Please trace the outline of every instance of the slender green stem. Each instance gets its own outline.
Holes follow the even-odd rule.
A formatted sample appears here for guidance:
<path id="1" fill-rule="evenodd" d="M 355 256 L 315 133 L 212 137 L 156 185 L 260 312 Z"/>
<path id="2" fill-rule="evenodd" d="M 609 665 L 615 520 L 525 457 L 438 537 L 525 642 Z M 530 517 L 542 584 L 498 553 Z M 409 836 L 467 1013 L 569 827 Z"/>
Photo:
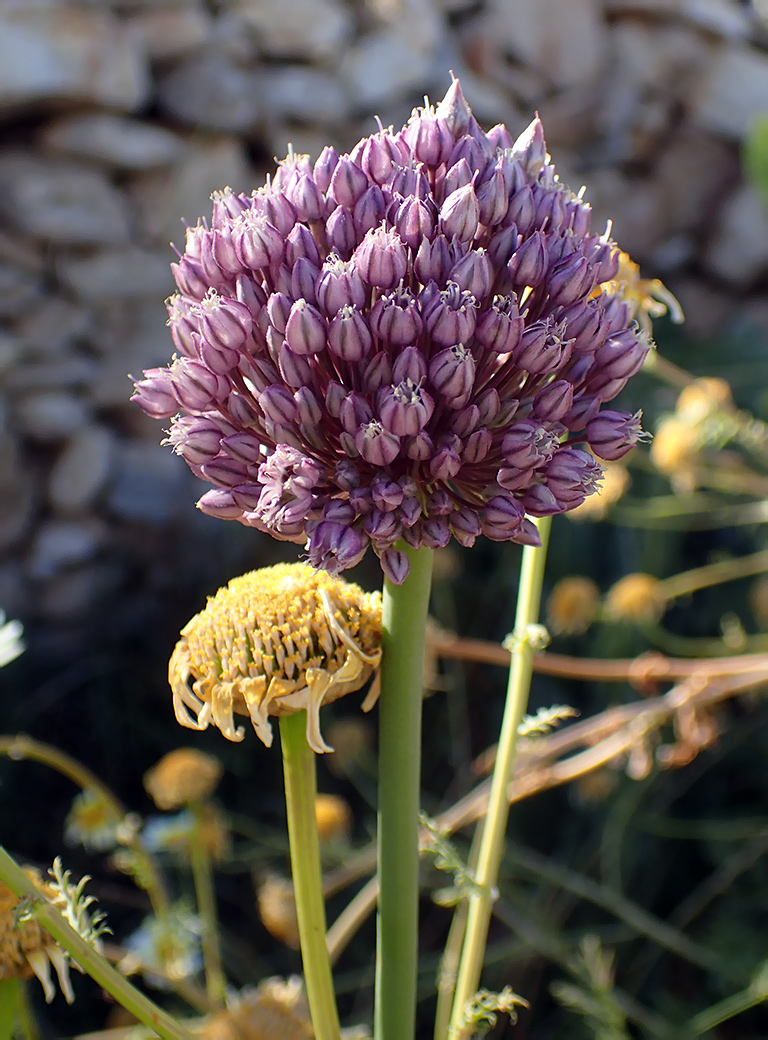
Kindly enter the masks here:
<path id="1" fill-rule="evenodd" d="M 751 987 L 744 990 L 725 999 L 694 1016 L 686 1025 L 685 1032 L 687 1036 L 696 1037 L 705 1035 L 726 1021 L 766 1001 L 766 994 Z"/>
<path id="2" fill-rule="evenodd" d="M 423 548 L 416 550 L 397 545 L 408 553 L 411 569 L 408 577 L 400 587 L 385 579 L 383 605 L 383 651 L 379 715 L 378 908 L 374 1026 L 374 1040 L 408 1040 L 414 1036 L 418 945 L 419 829 L 421 740 L 421 721 L 424 644 L 434 550 Z"/>
<path id="3" fill-rule="evenodd" d="M 181 1027 L 175 1020 L 132 985 L 118 972 L 84 939 L 74 930 L 4 849 L 0 846 L 0 878 L 17 897 L 28 899 L 38 922 L 72 958 L 78 965 L 142 1023 L 152 1029 L 164 1040 L 192 1040 L 191 1034 Z"/>
<path id="4" fill-rule="evenodd" d="M 17 978 L 0 980 L 0 1040 L 13 1040 L 17 1024 L 21 993 L 22 981 Z"/>
<path id="5" fill-rule="evenodd" d="M 210 856 L 203 840 L 204 817 L 205 809 L 203 803 L 197 803 L 191 807 L 195 820 L 195 825 L 190 848 L 190 855 L 197 905 L 202 925 L 202 949 L 204 964 L 207 996 L 214 1005 L 223 1005 L 225 996 L 226 982 L 222 967 L 215 893 L 212 865 Z"/>
<path id="6" fill-rule="evenodd" d="M 306 740 L 306 712 L 301 711 L 280 718 L 280 729 L 283 759 L 289 842 L 305 983 L 315 1037 L 319 1040 L 339 1040 L 340 1029 L 334 994 L 332 974 L 326 941 L 326 922 L 322 888 L 322 875 L 315 809 L 316 785 L 315 755 Z"/>
<path id="7" fill-rule="evenodd" d="M 479 987 L 481 973 L 495 886 L 502 854 L 509 809 L 507 789 L 513 774 L 517 745 L 517 731 L 527 706 L 535 650 L 529 628 L 537 622 L 551 518 L 541 518 L 537 523 L 541 547 L 524 547 L 513 639 L 507 697 L 489 798 L 487 814 L 482 825 L 482 833 L 476 876 L 477 888 L 470 894 L 466 932 L 458 974 L 449 1034 L 450 1040 L 459 1040 L 461 1022 L 465 1007 Z"/>

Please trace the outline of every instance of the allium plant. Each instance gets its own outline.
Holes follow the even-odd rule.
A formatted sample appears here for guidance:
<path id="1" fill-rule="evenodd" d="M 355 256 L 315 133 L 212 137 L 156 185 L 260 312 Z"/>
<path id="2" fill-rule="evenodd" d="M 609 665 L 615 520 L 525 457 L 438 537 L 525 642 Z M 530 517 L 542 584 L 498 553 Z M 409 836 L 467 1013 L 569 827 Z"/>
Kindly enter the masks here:
<path id="1" fill-rule="evenodd" d="M 409 572 L 408 556 L 396 545 L 442 547 L 453 537 L 467 547 L 479 536 L 536 545 L 539 536 L 530 520 L 576 507 L 599 486 L 600 458 L 617 459 L 639 436 L 638 418 L 603 408 L 641 365 L 649 347 L 615 284 L 600 292 L 618 274 L 619 251 L 607 236 L 591 232 L 589 206 L 559 181 L 547 156 L 541 123 L 537 118 L 515 142 L 502 124 L 483 134 L 454 82 L 440 106 L 417 111 L 402 131 L 380 130 L 343 156 L 326 147 L 313 166 L 307 156 L 290 154 L 267 184 L 248 196 L 227 189 L 214 195 L 212 222 L 188 228 L 185 251 L 173 267 L 179 292 L 168 301 L 169 323 L 178 354 L 169 367 L 145 371 L 133 398 L 150 416 L 172 418 L 168 440 L 198 476 L 214 485 L 197 503 L 204 512 L 255 527 L 278 538 L 305 543 L 310 563 L 334 572 L 352 567 L 372 546 L 390 580 L 399 585 Z"/>
<path id="2" fill-rule="evenodd" d="M 173 268 L 179 292 L 168 301 L 169 323 L 178 354 L 167 368 L 150 369 L 136 385 L 135 400 L 146 413 L 171 421 L 167 440 L 196 474 L 214 486 L 197 503 L 203 511 L 305 545 L 309 563 L 334 573 L 354 566 L 372 547 L 384 570 L 379 758 L 379 920 L 374 1030 L 377 1040 L 406 1040 L 413 1035 L 416 993 L 421 672 L 433 550 L 454 539 L 470 547 L 479 535 L 525 545 L 510 687 L 452 1011 L 438 1008 L 451 1038 L 458 1038 L 478 984 L 507 811 L 506 788 L 527 693 L 549 518 L 579 505 L 599 486 L 600 459 L 617 460 L 641 437 L 640 416 L 605 408 L 642 364 L 651 343 L 632 319 L 638 303 L 625 293 L 618 246 L 590 228 L 590 207 L 556 178 L 537 118 L 516 141 L 502 124 L 483 133 L 454 81 L 437 109 L 425 105 L 399 133 L 381 128 L 344 156 L 326 147 L 315 163 L 291 152 L 264 186 L 249 196 L 227 189 L 214 195 L 212 221 L 188 229 L 185 250 Z M 327 963 L 308 987 L 315 1034 L 333 1040 L 338 1031 Z M 304 732 L 286 715 L 281 724 L 287 778 L 313 775 L 298 751 Z M 299 781 L 287 783 L 289 831 L 308 795 Z M 302 875 L 300 828 L 294 822 L 291 843 L 294 877 Z M 311 951 L 301 940 L 306 974 L 326 954 L 322 940 Z"/>

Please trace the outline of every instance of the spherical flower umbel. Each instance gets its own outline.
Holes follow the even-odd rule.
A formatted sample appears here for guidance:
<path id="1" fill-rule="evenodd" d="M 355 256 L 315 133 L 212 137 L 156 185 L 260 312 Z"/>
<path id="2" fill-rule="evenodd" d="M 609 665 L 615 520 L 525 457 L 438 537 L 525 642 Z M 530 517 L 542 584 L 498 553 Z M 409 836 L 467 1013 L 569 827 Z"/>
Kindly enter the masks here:
<path id="1" fill-rule="evenodd" d="M 417 110 L 401 132 L 381 129 L 344 156 L 327 147 L 313 166 L 306 156 L 290 154 L 267 184 L 249 196 L 228 190 L 214 194 L 213 221 L 188 229 L 185 252 L 173 266 L 179 292 L 169 302 L 169 324 L 178 355 L 168 368 L 151 369 L 136 385 L 135 401 L 150 415 L 172 419 L 168 440 L 196 474 L 214 486 L 198 502 L 202 511 L 264 530 L 279 538 L 305 543 L 310 563 L 334 573 L 352 566 L 372 547 L 391 581 L 402 582 L 408 574 L 408 558 L 398 545 L 441 547 L 454 538 L 467 547 L 479 536 L 536 545 L 539 537 L 529 518 L 573 509 L 596 489 L 601 467 L 576 444 L 583 442 L 599 457 L 618 459 L 639 437 L 636 417 L 602 409 L 640 367 L 650 346 L 617 279 L 620 253 L 607 234 L 591 233 L 589 205 L 560 182 L 548 157 L 538 118 L 515 142 L 502 124 L 483 133 L 454 81 L 438 108 Z"/>
<path id="2" fill-rule="evenodd" d="M 322 739 L 319 723 L 319 707 L 363 687 L 381 660 L 381 594 L 363 592 L 358 586 L 303 564 L 278 564 L 231 580 L 183 630 L 168 665 L 176 720 L 185 727 L 203 731 L 211 722 L 231 741 L 243 740 L 244 728 L 234 726 L 233 712 L 248 716 L 259 738 L 270 747 L 273 733 L 267 716 L 290 714 L 306 708 L 308 744 L 319 753 L 333 750 Z M 363 705 L 364 711 L 372 707 L 376 698 L 375 685 Z"/>

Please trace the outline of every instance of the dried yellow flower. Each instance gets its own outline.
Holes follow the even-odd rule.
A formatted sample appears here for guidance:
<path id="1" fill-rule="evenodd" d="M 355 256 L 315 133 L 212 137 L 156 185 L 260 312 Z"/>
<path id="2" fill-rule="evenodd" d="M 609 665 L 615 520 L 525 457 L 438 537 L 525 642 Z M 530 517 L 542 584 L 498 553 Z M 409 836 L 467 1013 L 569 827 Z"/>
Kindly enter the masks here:
<path id="1" fill-rule="evenodd" d="M 331 842 L 346 838 L 349 834 L 352 824 L 352 813 L 349 803 L 342 797 L 330 794 L 321 793 L 316 795 L 315 804 L 315 812 L 319 838 L 320 842 Z"/>
<path id="2" fill-rule="evenodd" d="M 143 785 L 159 810 L 167 811 L 173 810 L 206 798 L 215 788 L 224 769 L 218 759 L 194 748 L 178 748 L 168 753 L 143 775 Z"/>
<path id="3" fill-rule="evenodd" d="M 733 402 L 731 388 L 727 381 L 721 378 L 709 377 L 703 377 L 693 381 L 681 391 L 678 397 L 675 408 L 678 417 L 688 423 L 695 423 L 707 418 L 719 411 L 731 409 Z"/>
<path id="4" fill-rule="evenodd" d="M 10 890 L 4 883 L 0 882 L 0 980 L 25 979 L 37 976 L 43 988 L 46 1002 L 51 1003 L 56 993 L 50 970 L 52 964 L 58 978 L 60 989 L 68 1003 L 73 1003 L 74 997 L 69 976 L 69 961 L 62 950 L 51 936 L 34 918 L 24 919 L 21 913 L 23 901 Z M 58 893 L 32 868 L 26 868 L 24 872 L 41 891 L 42 896 L 52 902 L 56 901 Z"/>
<path id="5" fill-rule="evenodd" d="M 275 873 L 267 872 L 260 877 L 257 892 L 257 902 L 260 918 L 268 932 L 276 939 L 293 949 L 299 949 L 300 943 L 296 905 L 293 885 L 291 881 Z"/>
<path id="6" fill-rule="evenodd" d="M 696 427 L 676 417 L 669 417 L 660 424 L 655 434 L 650 451 L 651 460 L 659 471 L 667 476 L 683 474 L 690 469 L 700 448 L 700 433 Z"/>
<path id="7" fill-rule="evenodd" d="M 244 728 L 234 726 L 233 712 L 249 716 L 256 734 L 269 747 L 274 736 L 267 716 L 288 714 L 307 709 L 307 741 L 317 753 L 333 750 L 322 739 L 319 723 L 319 707 L 363 686 L 381 660 L 381 594 L 363 592 L 358 586 L 303 564 L 280 564 L 237 577 L 217 593 L 183 630 L 169 663 L 169 678 L 178 723 L 202 731 L 212 722 L 231 741 L 243 740 Z M 367 711 L 377 699 L 373 689 L 362 706 Z"/>
<path id="8" fill-rule="evenodd" d="M 227 1009 L 215 1014 L 207 1020 L 199 1034 L 201 1040 L 313 1040 L 314 1034 L 310 1021 L 308 1007 L 301 982 L 296 976 L 286 981 L 279 978 L 266 979 L 254 990 L 246 990 L 230 1001 Z"/>
<path id="9" fill-rule="evenodd" d="M 555 634 L 581 634 L 587 630 L 595 616 L 600 602 L 600 594 L 597 586 L 591 579 L 580 576 L 568 576 L 557 582 L 549 595 L 546 606 L 548 628 Z"/>
<path id="10" fill-rule="evenodd" d="M 650 335 L 652 328 L 651 319 L 662 316 L 668 312 L 672 321 L 678 325 L 685 320 L 680 303 L 659 279 L 643 279 L 640 275 L 640 267 L 624 252 L 619 252 L 619 269 L 615 278 L 598 286 L 593 295 L 597 295 L 601 291 L 618 295 L 629 305 L 631 317 L 635 319 L 646 333 Z"/>
<path id="11" fill-rule="evenodd" d="M 658 620 L 664 612 L 666 600 L 661 583 L 657 578 L 645 573 L 634 573 L 626 576 L 613 585 L 606 598 L 606 611 L 609 616 L 622 620 L 644 623 Z"/>

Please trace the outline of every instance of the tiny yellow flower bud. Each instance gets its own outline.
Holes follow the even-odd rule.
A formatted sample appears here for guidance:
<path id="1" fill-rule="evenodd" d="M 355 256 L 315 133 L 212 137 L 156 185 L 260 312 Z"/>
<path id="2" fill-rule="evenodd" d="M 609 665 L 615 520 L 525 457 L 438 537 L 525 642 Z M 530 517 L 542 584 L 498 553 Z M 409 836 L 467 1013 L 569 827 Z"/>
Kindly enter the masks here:
<path id="1" fill-rule="evenodd" d="M 331 842 L 347 838 L 352 827 L 352 813 L 348 802 L 339 796 L 321 793 L 316 796 L 315 803 L 315 812 L 320 842 Z"/>
<path id="2" fill-rule="evenodd" d="M 586 631 L 594 618 L 600 602 L 600 593 L 595 583 L 588 578 L 580 576 L 568 576 L 557 582 L 550 593 L 546 606 L 548 628 L 554 634 L 576 635 Z"/>
<path id="3" fill-rule="evenodd" d="M 259 882 L 257 892 L 257 902 L 260 918 L 266 929 L 272 936 L 292 949 L 299 949 L 300 942 L 293 884 L 287 879 L 273 873 L 264 873 Z"/>
<path id="4" fill-rule="evenodd" d="M 179 748 L 168 753 L 153 767 L 144 774 L 143 785 L 159 810 L 172 810 L 202 800 L 213 792 L 221 776 L 223 767 L 217 759 L 193 748 Z"/>
<path id="5" fill-rule="evenodd" d="M 607 614 L 616 619 L 641 623 L 657 621 L 664 612 L 666 601 L 659 579 L 644 573 L 634 573 L 624 577 L 612 586 L 608 593 L 605 606 Z"/>
<path id="6" fill-rule="evenodd" d="M 306 708 L 308 744 L 318 753 L 332 750 L 320 736 L 319 707 L 362 687 L 377 668 L 381 657 L 381 594 L 363 592 L 358 586 L 304 564 L 280 564 L 237 577 L 208 600 L 206 608 L 193 618 L 183 630 L 168 667 L 177 722 L 191 729 L 205 730 L 211 722 L 231 741 L 243 740 L 244 728 L 234 726 L 233 713 L 248 716 L 259 738 L 269 747 L 274 736 L 267 716 L 290 714 Z M 373 690 L 362 706 L 367 711 L 376 700 Z"/>

